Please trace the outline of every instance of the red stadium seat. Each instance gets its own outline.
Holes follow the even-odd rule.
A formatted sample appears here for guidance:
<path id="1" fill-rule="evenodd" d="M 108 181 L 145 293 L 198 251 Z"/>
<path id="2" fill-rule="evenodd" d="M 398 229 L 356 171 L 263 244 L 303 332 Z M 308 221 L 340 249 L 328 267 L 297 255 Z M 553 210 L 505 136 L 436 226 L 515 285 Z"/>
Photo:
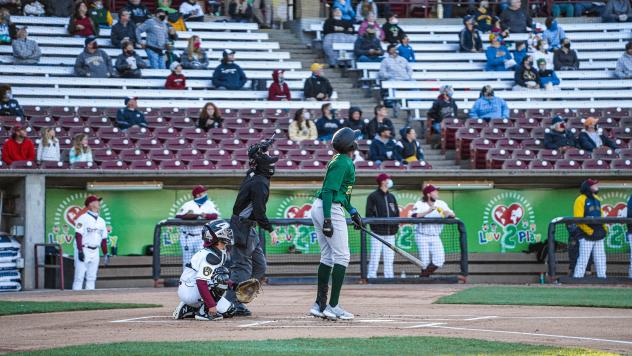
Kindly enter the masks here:
<path id="1" fill-rule="evenodd" d="M 541 127 L 541 125 L 540 121 L 534 118 L 518 118 L 515 125 L 517 127 L 527 129 L 532 129 L 537 127 Z"/>
<path id="2" fill-rule="evenodd" d="M 193 160 L 195 161 L 190 161 L 188 164 L 188 169 L 193 170 L 210 170 L 215 168 L 214 163 L 208 160 Z"/>
<path id="3" fill-rule="evenodd" d="M 517 141 L 520 142 L 527 139 L 531 138 L 531 134 L 530 131 L 524 128 L 520 127 L 521 128 L 510 128 L 506 130 L 505 135 L 506 137 Z"/>
<path id="4" fill-rule="evenodd" d="M 295 142 L 291 140 L 287 139 L 280 139 L 282 140 L 277 140 L 276 139 L 274 147 L 278 149 L 283 151 L 287 151 L 292 149 L 296 149 L 300 148 L 300 144 L 299 142 Z"/>
<path id="5" fill-rule="evenodd" d="M 36 129 L 38 129 L 46 127 L 53 127 L 57 125 L 56 121 L 51 117 L 49 116 L 35 116 L 30 118 L 28 122 L 30 126 Z"/>
<path id="6" fill-rule="evenodd" d="M 77 162 L 70 165 L 71 170 L 72 169 L 96 169 L 97 165 L 95 163 L 91 162 Z"/>
<path id="7" fill-rule="evenodd" d="M 490 123 L 490 127 L 499 129 L 504 130 L 515 127 L 515 123 L 514 120 L 508 119 L 498 119 L 496 120 L 491 120 Z"/>
<path id="8" fill-rule="evenodd" d="M 86 126 L 93 128 L 102 128 L 111 127 L 113 124 L 111 119 L 105 116 L 98 116 L 96 117 L 88 117 L 86 120 Z"/>
<path id="9" fill-rule="evenodd" d="M 276 168 L 278 169 L 285 170 L 294 170 L 299 169 L 299 165 L 295 162 L 294 161 L 285 159 L 286 160 L 281 160 L 276 164 Z"/>
<path id="10" fill-rule="evenodd" d="M 555 150 L 543 149 L 538 152 L 538 159 L 551 162 L 564 159 L 564 153 L 559 150 Z"/>
<path id="11" fill-rule="evenodd" d="M 150 149 L 148 155 L 149 159 L 155 161 L 171 161 L 176 160 L 176 155 L 171 151 L 167 149 Z"/>
<path id="12" fill-rule="evenodd" d="M 174 151 L 179 151 L 179 150 L 188 148 L 192 145 L 184 138 L 180 137 L 175 137 L 165 140 L 165 148 Z"/>
<path id="13" fill-rule="evenodd" d="M 208 149 L 204 155 L 204 159 L 209 160 L 215 163 L 220 162 L 218 161 L 232 160 L 232 152 L 224 149 L 218 148 L 211 148 L 213 149 Z"/>
<path id="14" fill-rule="evenodd" d="M 253 118 L 250 120 L 250 124 L 253 128 L 260 129 L 267 128 L 265 127 L 275 126 L 276 119 L 270 115 L 267 117 L 259 117 Z"/>
<path id="15" fill-rule="evenodd" d="M 605 118 L 600 119 L 598 124 L 600 128 L 606 129 L 610 129 L 619 127 L 619 120 L 615 118 L 609 117 Z"/>
<path id="16" fill-rule="evenodd" d="M 133 140 L 137 140 L 146 138 L 150 138 L 154 137 L 154 136 L 150 129 L 143 127 L 133 126 L 135 127 L 130 127 L 126 132 L 127 137 Z"/>
<path id="17" fill-rule="evenodd" d="M 556 167 L 548 161 L 544 161 L 536 160 L 535 161 L 531 161 L 529 164 L 529 168 L 533 170 L 548 170 L 553 169 Z"/>
<path id="18" fill-rule="evenodd" d="M 205 151 L 213 148 L 217 148 L 218 146 L 215 142 L 215 141 L 209 138 L 197 138 L 192 140 L 191 146 L 198 149 L 198 150 Z"/>
<path id="19" fill-rule="evenodd" d="M 370 161 L 358 161 L 360 162 L 355 162 L 356 169 L 361 170 L 375 170 L 379 168 L 374 162 Z"/>
<path id="20" fill-rule="evenodd" d="M 150 160 L 135 160 L 130 162 L 129 169 L 134 170 L 158 170 L 159 166 Z"/>
<path id="21" fill-rule="evenodd" d="M 44 169 L 68 169 L 69 167 L 68 163 L 64 162 L 60 162 L 44 161 L 39 164 L 39 168 Z"/>
<path id="22" fill-rule="evenodd" d="M 534 160 L 537 158 L 536 152 L 532 150 L 526 149 L 518 149 L 513 151 L 512 156 L 513 159 L 528 162 Z"/>
<path id="23" fill-rule="evenodd" d="M 204 138 L 210 136 L 205 131 L 199 128 L 193 127 L 188 127 L 186 128 L 182 128 L 180 132 L 181 137 L 185 137 L 190 140 L 198 138 Z"/>
<path id="24" fill-rule="evenodd" d="M 37 166 L 35 162 L 33 161 L 15 161 L 11 163 L 10 168 L 13 169 L 32 169 L 37 168 Z"/>
<path id="25" fill-rule="evenodd" d="M 0 116 L 0 126 L 7 128 L 11 128 L 17 125 L 25 126 L 27 121 L 23 118 L 12 116 Z"/>
<path id="26" fill-rule="evenodd" d="M 613 136 L 617 139 L 624 140 L 622 141 L 628 142 L 632 140 L 632 127 L 617 127 L 612 130 Z"/>
<path id="27" fill-rule="evenodd" d="M 250 118 L 248 119 L 257 118 L 262 118 L 264 115 L 264 110 L 258 109 L 254 109 L 246 110 L 248 109 L 244 109 L 240 110 L 240 116 L 243 118 Z"/>
<path id="28" fill-rule="evenodd" d="M 564 160 L 559 160 L 555 162 L 555 169 L 562 170 L 576 170 L 581 169 L 581 163 L 576 161 L 563 159 Z"/>
<path id="29" fill-rule="evenodd" d="M 105 161 L 100 164 L 100 168 L 103 169 L 110 170 L 110 169 L 114 170 L 121 169 L 128 169 L 128 167 L 129 167 L 127 163 L 123 161 L 118 160 L 116 161 Z"/>
<path id="30" fill-rule="evenodd" d="M 511 151 L 504 149 L 499 149 L 495 148 L 497 149 L 492 149 L 488 151 L 486 159 L 487 165 L 487 169 L 501 169 L 504 162 L 511 159 L 511 155 L 512 155 Z"/>
<path id="31" fill-rule="evenodd" d="M 268 128 L 264 128 L 261 132 L 261 136 L 266 139 L 272 137 L 272 135 L 275 135 L 275 139 L 283 139 L 287 137 L 286 132 L 281 130 L 281 129 L 273 127 L 266 127 Z"/>
<path id="32" fill-rule="evenodd" d="M 53 116 L 68 116 L 76 114 L 74 108 L 57 106 L 56 106 L 49 108 L 49 113 Z"/>
<path id="33" fill-rule="evenodd" d="M 623 150 L 622 148 L 619 155 L 621 159 L 632 159 L 632 148 L 624 148 Z"/>
<path id="34" fill-rule="evenodd" d="M 138 149 L 129 149 L 125 150 L 122 150 L 119 154 L 119 159 L 128 162 L 143 161 L 147 161 L 148 159 L 147 154 L 145 154 L 142 150 Z"/>
<path id="35" fill-rule="evenodd" d="M 171 127 L 160 127 L 155 129 L 153 133 L 155 138 L 162 140 L 164 140 L 179 137 L 180 133 L 178 129 Z"/>
<path id="36" fill-rule="evenodd" d="M 286 153 L 284 157 L 285 159 L 295 161 L 303 161 L 312 160 L 313 156 L 312 154 L 305 150 L 291 150 Z"/>
<path id="37" fill-rule="evenodd" d="M 170 125 L 175 128 L 181 129 L 188 128 L 195 128 L 196 124 L 195 120 L 188 117 L 177 115 L 179 116 L 172 116 L 170 120 Z"/>
<path id="38" fill-rule="evenodd" d="M 179 160 L 189 162 L 202 159 L 204 158 L 204 152 L 198 149 L 194 148 L 192 149 L 185 149 L 181 150 L 177 153 L 177 157 Z"/>
<path id="39" fill-rule="evenodd" d="M 523 141 L 521 144 L 522 148 L 526 149 L 537 150 L 543 148 L 543 144 L 541 140 L 539 139 L 535 139 L 531 138 L 533 139 L 528 139 Z"/>
<path id="40" fill-rule="evenodd" d="M 234 132 L 226 128 L 213 128 L 208 130 L 208 136 L 216 141 L 219 140 L 233 139 L 235 137 Z"/>
<path id="41" fill-rule="evenodd" d="M 122 138 L 126 137 L 124 132 L 121 131 L 121 130 L 116 127 L 107 127 L 99 129 L 99 137 L 106 140 L 109 140 L 117 138 Z"/>
<path id="42" fill-rule="evenodd" d="M 543 140 L 546 133 L 550 132 L 550 129 L 548 128 L 540 127 L 536 127 L 531 130 L 531 137 L 535 139 L 538 139 Z"/>
<path id="43" fill-rule="evenodd" d="M 232 151 L 247 150 L 248 145 L 246 145 L 241 141 L 237 139 L 232 139 L 234 140 L 224 140 L 219 143 L 220 147 L 226 150 Z"/>
<path id="44" fill-rule="evenodd" d="M 618 159 L 620 160 L 616 160 L 611 163 L 611 167 L 612 169 L 625 170 L 632 170 L 632 160 L 628 159 Z"/>
<path id="45" fill-rule="evenodd" d="M 589 159 L 591 160 L 587 160 L 582 164 L 582 168 L 587 170 L 591 169 L 596 170 L 610 169 L 610 165 L 609 162 L 603 160 L 593 159 Z"/>
<path id="46" fill-rule="evenodd" d="M 229 109 L 226 109 L 222 110 L 222 115 L 220 115 L 224 118 L 234 117 L 238 117 L 239 115 L 239 110 Z"/>
<path id="47" fill-rule="evenodd" d="M 142 150 L 147 151 L 151 150 L 152 149 L 160 149 L 164 147 L 162 143 L 156 138 L 151 137 L 149 138 L 145 138 L 139 139 L 136 143 L 136 147 Z"/>
<path id="48" fill-rule="evenodd" d="M 581 162 L 591 159 L 592 159 L 592 155 L 590 152 L 580 149 L 573 149 L 575 148 L 567 150 L 564 154 L 564 158 L 567 160 L 572 160 L 576 161 Z"/>
<path id="49" fill-rule="evenodd" d="M 85 134 L 89 136 L 95 135 L 94 130 L 88 127 L 72 127 L 67 130 L 67 132 L 68 136 L 73 137 L 79 134 Z"/>
<path id="50" fill-rule="evenodd" d="M 221 160 L 216 163 L 215 167 L 218 169 L 222 169 L 239 170 L 243 169 L 243 164 L 240 162 L 236 160 Z"/>
<path id="51" fill-rule="evenodd" d="M 521 160 L 511 159 L 512 160 L 505 161 L 503 162 L 501 167 L 502 169 L 511 170 L 525 170 L 529 169 L 529 163 Z"/>
<path id="52" fill-rule="evenodd" d="M 471 142 L 470 147 L 470 169 L 486 169 L 486 157 L 487 153 L 490 149 L 495 148 L 495 143 L 489 139 L 483 138 L 477 138 Z"/>
<path id="53" fill-rule="evenodd" d="M 319 161 L 303 161 L 299 163 L 300 168 L 303 169 L 311 169 L 324 170 L 326 167 L 326 165 Z"/>
<path id="54" fill-rule="evenodd" d="M 592 158 L 598 160 L 602 160 L 611 161 L 617 159 L 618 157 L 615 151 L 607 146 L 603 146 L 596 149 L 592 152 Z"/>
<path id="55" fill-rule="evenodd" d="M 520 143 L 512 139 L 506 138 L 504 138 L 497 141 L 496 140 L 495 147 L 498 148 L 503 148 L 509 150 L 519 149 L 522 147 Z"/>
<path id="56" fill-rule="evenodd" d="M 118 159 L 118 155 L 110 149 L 108 148 L 101 148 L 97 149 L 92 149 L 93 160 L 97 162 L 108 161 L 116 160 Z"/>
<path id="57" fill-rule="evenodd" d="M 249 122 L 242 119 L 243 118 L 235 117 L 227 117 L 229 118 L 224 118 L 223 125 L 224 128 L 236 129 L 239 128 L 247 127 L 249 126 Z"/>
<path id="58" fill-rule="evenodd" d="M 403 164 L 397 161 L 383 161 L 380 166 L 381 169 L 388 170 L 405 170 L 407 167 Z"/>
<path id="59" fill-rule="evenodd" d="M 108 141 L 108 146 L 113 150 L 118 150 L 116 151 L 125 150 L 136 148 L 132 141 L 126 138 L 113 138 Z"/>
<path id="60" fill-rule="evenodd" d="M 171 125 L 169 121 L 165 118 L 161 116 L 147 115 L 145 118 L 147 122 L 149 127 L 153 129 L 160 128 L 171 127 Z"/>
<path id="61" fill-rule="evenodd" d="M 104 142 L 104 141 L 97 137 L 91 137 L 87 140 L 89 140 L 89 145 L 92 149 L 97 148 L 105 148 L 109 146 Z"/>
<path id="62" fill-rule="evenodd" d="M 411 170 L 417 170 L 424 169 L 424 170 L 428 169 L 432 169 L 432 165 L 424 161 L 414 161 L 412 162 L 408 163 L 408 168 Z"/>
<path id="63" fill-rule="evenodd" d="M 57 124 L 61 127 L 66 128 L 80 128 L 84 127 L 84 120 L 77 116 L 72 116 L 68 117 L 61 117 L 57 120 Z"/>
<path id="64" fill-rule="evenodd" d="M 165 160 L 167 161 L 163 161 L 159 162 L 159 168 L 162 170 L 187 170 L 188 166 L 183 162 L 179 160 Z"/>
<path id="65" fill-rule="evenodd" d="M 325 142 L 317 140 L 305 140 L 307 141 L 302 141 L 300 142 L 301 148 L 308 150 L 313 151 L 317 150 L 321 148 L 329 148 L 331 147 L 328 142 Z"/>
<path id="66" fill-rule="evenodd" d="M 441 136 L 441 149 L 443 155 L 447 149 L 456 149 L 456 132 L 462 127 L 464 127 L 464 121 L 454 118 L 456 119 L 448 119 L 443 121 L 442 124 L 443 126 Z"/>
<path id="67" fill-rule="evenodd" d="M 465 121 L 465 125 L 464 126 L 469 129 L 470 128 L 480 131 L 486 128 L 490 127 L 490 125 L 488 121 L 481 119 L 469 119 Z"/>
<path id="68" fill-rule="evenodd" d="M 481 137 L 494 141 L 501 140 L 499 139 L 505 138 L 505 134 L 504 130 L 498 128 L 486 127 L 488 128 L 484 128 L 481 132 Z"/>
<path id="69" fill-rule="evenodd" d="M 479 137 L 479 131 L 473 128 L 468 128 L 464 127 L 459 129 L 456 133 L 456 163 L 459 164 L 462 159 L 470 159 L 470 143 L 475 139 Z"/>
<path id="70" fill-rule="evenodd" d="M 314 155 L 314 159 L 316 160 L 323 161 L 329 161 L 333 157 L 335 153 L 334 151 L 330 149 L 329 150 L 323 149 L 325 150 L 319 150 L 315 151 Z"/>
<path id="71" fill-rule="evenodd" d="M 99 108 L 95 107 L 79 107 L 77 111 L 78 116 L 86 118 L 92 116 L 100 116 L 104 113 Z"/>

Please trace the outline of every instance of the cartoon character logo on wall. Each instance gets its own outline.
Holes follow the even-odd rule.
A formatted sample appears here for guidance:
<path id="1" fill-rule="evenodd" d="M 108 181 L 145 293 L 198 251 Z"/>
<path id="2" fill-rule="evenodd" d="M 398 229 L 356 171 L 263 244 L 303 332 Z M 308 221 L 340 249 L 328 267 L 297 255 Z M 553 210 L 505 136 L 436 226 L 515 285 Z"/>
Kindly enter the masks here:
<path id="1" fill-rule="evenodd" d="M 532 206 L 525 197 L 516 192 L 504 192 L 491 199 L 484 210 L 483 224 L 478 232 L 478 241 L 480 245 L 486 245 L 492 243 L 500 243 L 501 247 L 501 252 L 518 249 L 518 245 L 540 242 L 542 239 L 541 234 L 537 233 L 537 227 L 535 221 L 535 213 Z"/>
<path id="2" fill-rule="evenodd" d="M 623 218 L 627 217 L 627 201 L 629 197 L 624 191 L 611 191 L 600 195 L 601 197 L 603 213 L 605 217 L 619 217 Z M 627 237 L 627 227 L 623 224 L 609 224 L 608 235 L 606 239 L 606 248 L 612 251 L 616 251 L 623 252 L 628 251 L 630 244 Z"/>
<path id="3" fill-rule="evenodd" d="M 279 253 L 301 253 L 318 252 L 315 250 L 310 252 L 310 247 L 317 250 L 317 238 L 312 226 L 308 225 L 294 224 L 282 226 L 276 226 L 279 241 L 272 241 L 273 246 L 277 249 Z M 304 193 L 299 193 L 285 198 L 279 205 L 276 216 L 280 218 L 297 219 L 311 219 L 311 213 L 313 197 L 313 193 L 308 194 Z"/>

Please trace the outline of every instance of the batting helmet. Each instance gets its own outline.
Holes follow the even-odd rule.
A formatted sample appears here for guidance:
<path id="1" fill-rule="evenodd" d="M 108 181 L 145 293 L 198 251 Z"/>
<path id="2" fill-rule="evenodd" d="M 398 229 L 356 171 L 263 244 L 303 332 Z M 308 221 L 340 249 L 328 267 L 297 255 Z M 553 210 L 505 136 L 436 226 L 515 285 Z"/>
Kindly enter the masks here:
<path id="1" fill-rule="evenodd" d="M 233 245 L 233 232 L 230 225 L 227 221 L 222 219 L 218 219 L 210 222 L 204 225 L 203 230 L 202 239 L 214 244 L 220 241 L 228 245 Z"/>
<path id="2" fill-rule="evenodd" d="M 359 130 L 353 130 L 347 127 L 345 127 L 335 132 L 332 139 L 332 145 L 335 150 L 340 153 L 347 153 L 353 151 L 357 149 L 356 139 L 358 138 L 361 133 Z"/>

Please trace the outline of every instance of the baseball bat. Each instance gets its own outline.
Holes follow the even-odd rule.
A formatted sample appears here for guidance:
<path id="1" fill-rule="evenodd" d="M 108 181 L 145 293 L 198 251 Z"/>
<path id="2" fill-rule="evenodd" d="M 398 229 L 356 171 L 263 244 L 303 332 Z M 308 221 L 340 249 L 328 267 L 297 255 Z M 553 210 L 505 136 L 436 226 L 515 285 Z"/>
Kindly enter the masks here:
<path id="1" fill-rule="evenodd" d="M 385 240 L 373 232 L 362 226 L 360 229 L 371 236 L 384 244 L 389 248 L 403 257 L 410 261 L 410 262 L 423 269 L 424 267 L 419 259 L 409 253 Z"/>

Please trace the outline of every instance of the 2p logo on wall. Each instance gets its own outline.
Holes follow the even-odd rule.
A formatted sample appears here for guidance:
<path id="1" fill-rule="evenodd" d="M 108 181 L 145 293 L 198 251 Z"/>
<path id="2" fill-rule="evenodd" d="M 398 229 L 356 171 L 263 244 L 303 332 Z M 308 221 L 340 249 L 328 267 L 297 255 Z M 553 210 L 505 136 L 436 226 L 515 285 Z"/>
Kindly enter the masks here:
<path id="1" fill-rule="evenodd" d="M 627 201 L 629 197 L 625 192 L 618 191 L 617 191 L 600 194 L 602 205 L 602 210 L 605 217 L 627 217 Z M 607 249 L 620 251 L 622 252 L 626 251 L 630 244 L 626 235 L 627 229 L 624 224 L 610 224 L 607 237 L 605 241 Z"/>
<path id="2" fill-rule="evenodd" d="M 56 243 L 70 245 L 74 243 L 75 228 L 78 228 L 77 223 L 77 219 L 86 212 L 84 202 L 88 195 L 86 192 L 72 194 L 63 199 L 61 203 L 57 207 L 54 214 L 52 230 L 47 233 L 47 237 L 48 243 Z M 111 232 L 111 214 L 107 204 L 104 200 L 101 204 L 100 216 L 104 219 L 108 228 L 108 232 Z"/>
<path id="3" fill-rule="evenodd" d="M 317 237 L 313 227 L 308 225 L 304 225 L 290 224 L 292 225 L 279 226 L 277 229 L 278 240 L 275 247 L 280 247 L 289 244 L 286 249 L 279 251 L 281 253 L 287 253 L 291 247 L 303 253 L 309 253 L 318 252 Z M 314 194 L 298 193 L 285 198 L 278 206 L 275 216 L 280 218 L 297 219 L 311 219 L 311 215 L 312 203 L 314 198 Z"/>
<path id="4" fill-rule="evenodd" d="M 535 213 L 532 206 L 525 197 L 518 193 L 514 192 L 504 192 L 491 199 L 484 210 L 483 224 L 478 232 L 478 241 L 480 245 L 484 245 L 492 243 L 500 243 L 502 252 L 516 249 L 518 245 L 537 242 L 541 241 L 541 234 L 536 233 Z"/>

